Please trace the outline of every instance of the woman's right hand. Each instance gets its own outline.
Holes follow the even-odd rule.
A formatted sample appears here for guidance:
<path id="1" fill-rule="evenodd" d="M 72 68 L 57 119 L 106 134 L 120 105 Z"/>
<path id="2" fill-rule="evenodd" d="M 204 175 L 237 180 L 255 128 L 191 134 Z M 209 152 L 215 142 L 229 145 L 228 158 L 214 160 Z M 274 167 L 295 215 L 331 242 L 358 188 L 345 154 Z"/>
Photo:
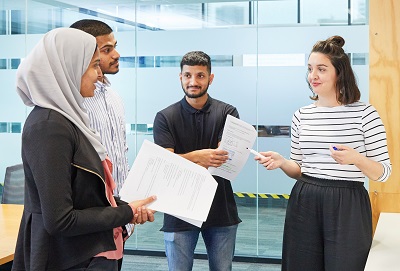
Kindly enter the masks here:
<path id="1" fill-rule="evenodd" d="M 296 179 L 300 177 L 301 175 L 301 169 L 300 164 L 297 163 L 292 160 L 285 159 L 282 155 L 276 152 L 270 151 L 266 151 L 268 152 L 260 152 L 260 154 L 264 157 L 256 156 L 255 156 L 254 160 L 258 160 L 259 164 L 263 165 L 267 170 L 273 170 L 279 168 L 288 176 L 291 178 Z"/>
<path id="2" fill-rule="evenodd" d="M 157 199 L 154 195 L 145 199 L 133 201 L 129 203 L 129 205 L 132 209 L 134 216 L 131 222 L 129 223 L 134 224 L 142 224 L 148 221 L 153 223 L 154 219 L 154 213 L 156 212 L 148 208 L 145 206 L 151 203 Z"/>
<path id="3" fill-rule="evenodd" d="M 275 169 L 280 168 L 285 161 L 285 159 L 283 156 L 276 152 L 270 151 L 266 151 L 268 152 L 261 152 L 259 153 L 265 157 L 255 156 L 255 160 L 258 160 L 259 164 L 263 165 L 267 170 L 271 170 Z"/>

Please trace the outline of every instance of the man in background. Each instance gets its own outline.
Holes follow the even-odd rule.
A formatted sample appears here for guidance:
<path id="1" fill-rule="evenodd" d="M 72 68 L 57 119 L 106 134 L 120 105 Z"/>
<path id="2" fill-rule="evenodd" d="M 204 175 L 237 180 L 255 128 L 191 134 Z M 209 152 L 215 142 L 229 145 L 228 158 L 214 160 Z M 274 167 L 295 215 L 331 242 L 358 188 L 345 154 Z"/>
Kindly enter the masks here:
<path id="1" fill-rule="evenodd" d="M 109 74 L 115 74 L 119 72 L 119 61 L 120 55 L 116 49 L 117 43 L 112 30 L 106 23 L 96 20 L 83 19 L 72 24 L 70 27 L 79 29 L 92 35 L 96 38 L 97 44 L 100 51 L 100 67 L 102 74 L 98 78 L 94 97 L 85 98 L 84 105 L 88 112 L 91 123 L 91 128 L 99 132 L 103 143 L 106 147 L 110 159 L 113 165 L 113 169 L 112 174 L 117 186 L 114 191 L 114 195 L 118 196 L 123 183 L 127 176 L 129 169 L 127 156 L 126 129 L 124 105 L 120 96 L 111 88 L 111 84 L 106 75 Z"/>
<path id="2" fill-rule="evenodd" d="M 114 191 L 114 196 L 118 197 L 121 188 L 128 174 L 129 168 L 127 156 L 126 130 L 125 113 L 123 102 L 120 96 L 111 88 L 111 84 L 105 74 L 115 74 L 119 72 L 119 61 L 120 55 L 116 49 L 117 43 L 111 27 L 105 23 L 101 21 L 89 19 L 83 19 L 74 23 L 69 27 L 79 29 L 90 34 L 96 38 L 97 44 L 100 51 L 100 69 L 102 73 L 98 78 L 96 85 L 96 89 L 93 97 L 85 98 L 84 105 L 88 112 L 91 124 L 91 128 L 97 131 L 100 135 L 103 144 L 106 148 L 108 156 L 112 163 L 112 176 L 116 184 Z M 127 224 L 124 233 L 124 240 L 133 232 L 133 225 Z M 119 270 L 121 270 L 122 262 L 122 258 L 119 262 Z"/>

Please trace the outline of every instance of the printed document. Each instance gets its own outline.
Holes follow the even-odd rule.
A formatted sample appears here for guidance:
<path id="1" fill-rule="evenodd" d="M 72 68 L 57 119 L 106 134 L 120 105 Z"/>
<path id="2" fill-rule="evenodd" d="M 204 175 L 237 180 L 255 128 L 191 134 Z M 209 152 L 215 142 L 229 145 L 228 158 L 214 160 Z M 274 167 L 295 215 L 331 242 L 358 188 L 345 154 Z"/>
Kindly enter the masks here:
<path id="1" fill-rule="evenodd" d="M 200 166 L 145 139 L 125 182 L 120 192 L 121 199 L 127 202 L 145 198 L 153 195 L 157 195 L 157 200 L 149 205 L 148 207 L 154 210 L 172 215 L 192 224 L 200 227 L 207 218 L 218 184 L 206 168 Z"/>
<path id="2" fill-rule="evenodd" d="M 222 149 L 228 151 L 228 156 L 229 158 L 226 163 L 222 164 L 219 168 L 211 167 L 208 169 L 211 174 L 219 176 L 231 181 L 233 181 L 242 169 L 247 160 L 249 156 L 250 152 L 248 148 L 252 147 L 257 137 L 257 132 L 253 126 L 241 120 L 230 115 L 228 115 L 225 124 L 220 145 L 217 149 Z"/>

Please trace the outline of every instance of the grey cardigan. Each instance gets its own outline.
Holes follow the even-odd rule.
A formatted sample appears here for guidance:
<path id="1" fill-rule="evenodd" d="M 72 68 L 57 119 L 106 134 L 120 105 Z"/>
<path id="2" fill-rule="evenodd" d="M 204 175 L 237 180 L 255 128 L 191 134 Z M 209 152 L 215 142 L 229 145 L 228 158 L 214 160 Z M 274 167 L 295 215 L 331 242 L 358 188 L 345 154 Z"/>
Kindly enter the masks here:
<path id="1" fill-rule="evenodd" d="M 24 210 L 18 237 L 12 270 L 64 270 L 88 259 L 102 252 L 116 249 L 113 238 L 113 228 L 124 225 L 131 221 L 133 217 L 132 209 L 126 204 L 115 207 L 111 207 L 106 197 L 104 171 L 99 156 L 82 132 L 72 123 L 61 114 L 53 110 L 35 107 L 26 120 L 22 136 L 22 157 L 25 174 L 25 199 Z"/>

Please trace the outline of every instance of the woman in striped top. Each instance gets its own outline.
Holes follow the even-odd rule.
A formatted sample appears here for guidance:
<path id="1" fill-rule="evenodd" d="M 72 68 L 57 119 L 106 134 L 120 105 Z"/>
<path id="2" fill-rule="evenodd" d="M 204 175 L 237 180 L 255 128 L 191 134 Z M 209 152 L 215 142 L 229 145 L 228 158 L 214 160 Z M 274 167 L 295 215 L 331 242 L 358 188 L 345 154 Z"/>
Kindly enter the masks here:
<path id="1" fill-rule="evenodd" d="M 360 102 L 360 92 L 348 57 L 342 48 L 345 42 L 341 36 L 334 36 L 324 41 L 318 41 L 313 47 L 308 60 L 308 84 L 313 93 L 312 104 L 301 108 L 293 114 L 291 132 L 291 150 L 290 159 L 286 159 L 276 152 L 261 152 L 266 158 L 255 157 L 268 170 L 280 168 L 288 176 L 297 180 L 292 190 L 286 214 L 283 243 L 282 270 L 291 270 L 360 271 L 364 268 L 372 241 L 372 220 L 371 207 L 368 193 L 364 186 L 365 177 L 380 182 L 386 181 L 391 173 L 391 165 L 387 148 L 385 128 L 375 108 L 371 105 Z"/>

